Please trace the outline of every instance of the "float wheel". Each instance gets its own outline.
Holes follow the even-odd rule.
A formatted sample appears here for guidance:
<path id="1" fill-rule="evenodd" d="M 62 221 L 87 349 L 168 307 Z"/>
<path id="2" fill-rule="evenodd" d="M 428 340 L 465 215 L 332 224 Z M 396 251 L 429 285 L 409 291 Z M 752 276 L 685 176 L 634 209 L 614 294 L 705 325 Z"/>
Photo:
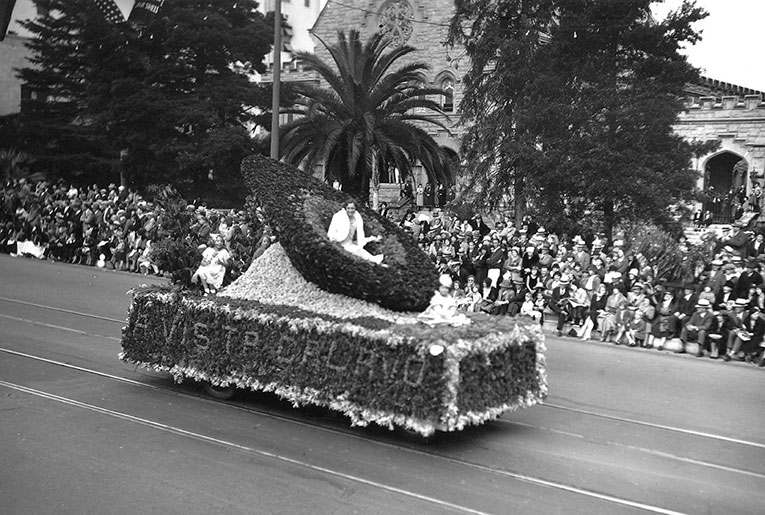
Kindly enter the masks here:
<path id="1" fill-rule="evenodd" d="M 202 383 L 205 391 L 208 395 L 216 399 L 223 400 L 227 400 L 231 399 L 235 395 L 236 387 L 231 385 L 227 386 L 222 386 L 214 385 L 211 383 L 206 381 Z"/>
<path id="2" fill-rule="evenodd" d="M 427 436 L 423 436 L 422 434 L 407 428 L 397 427 L 396 430 L 397 435 L 403 440 L 410 443 L 428 445 L 432 444 L 438 440 L 439 430 Z"/>

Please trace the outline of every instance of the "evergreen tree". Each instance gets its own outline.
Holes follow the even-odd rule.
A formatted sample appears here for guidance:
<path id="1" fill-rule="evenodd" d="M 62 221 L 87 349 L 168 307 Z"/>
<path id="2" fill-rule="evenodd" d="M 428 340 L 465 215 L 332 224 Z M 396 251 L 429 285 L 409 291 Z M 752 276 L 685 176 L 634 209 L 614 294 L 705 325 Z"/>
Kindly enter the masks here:
<path id="1" fill-rule="evenodd" d="M 112 170 L 111 180 L 121 149 L 129 150 L 124 166 L 133 184 L 140 187 L 152 183 L 172 183 L 185 194 L 226 197 L 232 194 L 243 197 L 238 163 L 255 149 L 248 130 L 270 103 L 270 90 L 248 80 L 251 71 L 265 72 L 263 58 L 270 49 L 273 30 L 253 0 L 166 0 L 159 14 L 139 29 L 126 23 L 109 25 L 91 0 L 35 0 L 39 8 L 49 13 L 24 24 L 35 36 L 29 45 L 33 52 L 32 65 L 19 71 L 21 79 L 39 96 L 11 121 L 25 143 L 22 147 L 45 159 L 38 159 L 38 166 L 65 173 Z"/>
<path id="2" fill-rule="evenodd" d="M 698 78 L 698 73 L 679 52 L 681 46 L 700 39 L 691 26 L 707 14 L 689 2 L 659 23 L 651 18 L 651 0 L 540 0 L 533 2 L 502 0 L 503 10 L 516 20 L 515 30 L 505 31 L 496 26 L 464 38 L 469 56 L 478 51 L 507 75 L 519 59 L 504 50 L 504 45 L 531 45 L 530 61 L 512 100 L 513 111 L 500 117 L 474 118 L 479 114 L 496 109 L 487 93 L 506 77 L 492 72 L 477 80 L 478 71 L 474 62 L 467 95 L 475 100 L 465 104 L 464 117 L 477 120 L 466 141 L 468 153 L 487 152 L 490 172 L 479 178 L 480 185 L 497 195 L 493 187 L 524 184 L 527 188 L 516 192 L 516 207 L 532 200 L 540 214 L 564 230 L 578 229 L 585 217 L 595 218 L 609 237 L 615 224 L 623 220 L 646 220 L 670 226 L 676 214 L 674 209 L 693 197 L 697 174 L 690 165 L 694 152 L 702 152 L 704 145 L 687 143 L 671 129 L 682 107 L 684 86 Z M 456 40 L 466 19 L 481 20 L 478 2 L 457 0 L 463 9 L 458 9 L 452 28 Z M 486 137 L 498 133 L 509 141 L 485 141 Z"/>

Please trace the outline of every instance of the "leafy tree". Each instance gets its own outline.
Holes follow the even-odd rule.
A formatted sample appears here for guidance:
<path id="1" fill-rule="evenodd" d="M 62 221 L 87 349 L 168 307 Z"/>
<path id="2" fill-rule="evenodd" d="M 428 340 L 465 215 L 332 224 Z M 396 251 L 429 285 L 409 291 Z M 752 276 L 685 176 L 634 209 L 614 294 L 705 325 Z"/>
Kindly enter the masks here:
<path id="1" fill-rule="evenodd" d="M 38 164 L 67 172 L 115 170 L 121 148 L 130 150 L 124 164 L 133 184 L 140 187 L 150 183 L 173 183 L 181 192 L 223 198 L 233 195 L 243 198 L 238 169 L 241 159 L 255 148 L 248 130 L 257 120 L 256 114 L 268 106 L 271 92 L 248 79 L 252 71 L 264 72 L 263 58 L 270 49 L 272 30 L 266 18 L 256 10 L 255 0 L 166 0 L 159 14 L 141 29 L 126 24 L 108 24 L 92 0 L 35 0 L 46 14 L 24 24 L 35 36 L 29 45 L 33 52 L 32 66 L 20 70 L 20 76 L 38 95 L 14 121 L 24 136 L 25 147 L 45 156 Z"/>
<path id="2" fill-rule="evenodd" d="M 703 145 L 691 144 L 674 133 L 672 127 L 681 109 L 685 84 L 698 79 L 698 73 L 679 52 L 682 45 L 694 43 L 700 38 L 691 25 L 707 15 L 688 1 L 660 23 L 651 19 L 651 0 L 541 0 L 534 2 L 503 0 L 503 11 L 516 21 L 515 28 L 526 26 L 530 29 L 504 31 L 497 27 L 465 36 L 460 29 L 481 2 L 464 1 L 453 20 L 452 34 L 466 42 L 469 56 L 480 49 L 484 62 L 495 61 L 497 70 L 480 79 L 474 62 L 468 86 L 478 92 L 475 102 L 467 104 L 466 119 L 495 109 L 486 93 L 510 73 L 510 66 L 517 64 L 518 55 L 505 52 L 506 46 L 532 48 L 528 54 L 532 59 L 511 102 L 512 112 L 489 118 L 488 123 L 478 118 L 466 141 L 468 153 L 489 150 L 491 143 L 480 139 L 494 132 L 510 137 L 508 142 L 496 142 L 487 158 L 506 165 L 477 179 L 490 192 L 494 186 L 526 184 L 515 206 L 531 200 L 539 212 L 563 229 L 575 229 L 584 216 L 597 216 L 609 238 L 614 226 L 623 220 L 644 220 L 670 226 L 674 215 L 673 207 L 693 198 L 696 173 L 691 166 L 692 154 L 704 151 Z"/>
<path id="3" fill-rule="evenodd" d="M 537 153 L 535 136 L 518 123 L 518 112 L 523 109 L 526 99 L 533 96 L 543 42 L 542 36 L 554 21 L 556 2 L 552 0 L 523 1 L 519 0 L 455 0 L 455 9 L 451 24 L 448 44 L 463 45 L 469 61 L 469 68 L 463 79 L 464 95 L 460 105 L 461 120 L 466 129 L 462 143 L 462 159 L 467 163 L 462 179 L 464 183 L 459 200 L 478 207 L 495 208 L 509 197 L 513 198 L 517 222 L 524 216 L 535 170 Z"/>
<path id="4" fill-rule="evenodd" d="M 337 180 L 345 191 L 364 201 L 369 198 L 370 181 L 374 183 L 380 171 L 396 167 L 403 176 L 411 175 L 413 166 L 419 161 L 433 182 L 451 183 L 451 159 L 421 125 L 430 124 L 449 130 L 433 114 L 443 114 L 438 104 L 426 96 L 445 94 L 440 88 L 427 87 L 424 72 L 428 66 L 423 63 L 412 63 L 393 69 L 399 60 L 415 51 L 411 46 L 390 47 L 387 40 L 378 32 L 364 44 L 357 30 L 352 30 L 347 34 L 339 31 L 337 44 L 331 45 L 323 44 L 332 57 L 332 64 L 313 54 L 300 52 L 295 55 L 309 69 L 318 72 L 326 86 L 304 83 L 294 87 L 298 98 L 295 106 L 285 111 L 299 116 L 282 127 L 280 147 L 285 160 L 295 165 L 310 169 L 319 164 L 323 165 L 326 181 Z"/>

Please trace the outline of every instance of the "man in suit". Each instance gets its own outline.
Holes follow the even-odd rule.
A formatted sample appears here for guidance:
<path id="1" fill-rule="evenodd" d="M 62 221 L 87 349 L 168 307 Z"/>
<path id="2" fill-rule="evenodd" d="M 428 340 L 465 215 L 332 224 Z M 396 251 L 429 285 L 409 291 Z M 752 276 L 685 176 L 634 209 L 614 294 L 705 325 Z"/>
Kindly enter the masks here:
<path id="1" fill-rule="evenodd" d="M 730 313 L 728 318 L 729 326 L 729 332 L 726 344 L 727 352 L 720 348 L 720 352 L 725 352 L 723 355 L 723 360 L 728 361 L 731 359 L 730 355 L 736 341 L 739 331 L 744 328 L 744 323 L 748 316 L 746 309 L 748 302 L 746 299 L 740 298 L 735 300 L 733 313 Z"/>
<path id="2" fill-rule="evenodd" d="M 733 291 L 734 284 L 729 281 L 724 283 L 722 287 L 722 291 L 716 296 L 715 305 L 715 309 L 722 310 L 726 310 L 730 309 L 729 303 L 733 302 L 735 298 Z"/>
<path id="3" fill-rule="evenodd" d="M 728 238 L 723 240 L 718 243 L 715 249 L 715 254 L 724 248 L 729 252 L 733 253 L 741 257 L 742 259 L 746 257 L 748 247 L 749 239 L 748 235 L 743 231 L 740 223 L 736 222 L 731 226 Z"/>
<path id="4" fill-rule="evenodd" d="M 749 260 L 746 265 L 746 269 L 740 276 L 737 282 L 734 291 L 735 298 L 748 297 L 749 291 L 751 287 L 763 284 L 763 279 L 761 275 L 757 270 L 759 264 L 754 260 Z"/>
<path id="5" fill-rule="evenodd" d="M 683 288 L 683 294 L 676 299 L 676 307 L 674 312 L 675 326 L 676 330 L 675 335 L 676 337 L 682 330 L 694 312 L 698 301 L 698 295 L 696 294 L 692 285 L 685 285 Z"/>
<path id="6" fill-rule="evenodd" d="M 711 287 L 713 293 L 717 296 L 721 293 L 722 288 L 726 281 L 726 277 L 724 271 L 722 270 L 723 262 L 722 260 L 717 259 L 712 261 L 712 268 L 707 285 Z"/>
<path id="7" fill-rule="evenodd" d="M 699 299 L 695 307 L 695 311 L 682 329 L 680 338 L 682 343 L 681 347 L 676 353 L 686 353 L 686 342 L 696 340 L 699 345 L 699 349 L 697 353 L 697 358 L 703 355 L 702 350 L 706 342 L 706 338 L 713 320 L 714 316 L 711 311 L 711 303 L 706 299 Z"/>
<path id="8" fill-rule="evenodd" d="M 765 254 L 765 237 L 763 237 L 763 234 L 757 234 L 752 242 L 748 244 L 747 253 L 749 258 L 755 258 L 761 255 Z"/>
<path id="9" fill-rule="evenodd" d="M 558 284 L 552 291 L 548 306 L 558 317 L 558 322 L 556 327 L 556 331 L 557 336 L 562 336 L 563 327 L 569 316 L 571 308 L 568 301 L 569 297 L 569 292 L 570 278 L 567 274 L 563 274 L 560 279 Z"/>

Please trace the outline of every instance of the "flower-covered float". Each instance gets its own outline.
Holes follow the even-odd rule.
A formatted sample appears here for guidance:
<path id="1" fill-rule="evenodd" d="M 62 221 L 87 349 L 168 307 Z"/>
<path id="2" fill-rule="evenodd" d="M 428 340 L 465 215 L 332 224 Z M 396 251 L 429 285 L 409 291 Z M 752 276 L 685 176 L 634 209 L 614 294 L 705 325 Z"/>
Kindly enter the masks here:
<path id="1" fill-rule="evenodd" d="M 385 255 L 384 267 L 354 256 L 326 237 L 330 219 L 350 198 L 292 167 L 254 155 L 244 160 L 241 169 L 278 241 L 253 261 L 248 271 L 214 297 L 196 297 L 168 287 L 146 287 L 135 290 L 122 340 L 121 360 L 170 374 L 178 381 L 191 377 L 221 389 L 233 387 L 271 392 L 298 405 L 316 405 L 346 414 L 355 426 L 373 422 L 392 429 L 397 426 L 429 437 L 436 431 L 456 431 L 497 418 L 501 413 L 541 402 L 547 395 L 543 336 L 538 325 L 522 319 L 474 314 L 467 323 L 427 325 L 418 321 L 417 314 L 426 308 L 439 282 L 431 264 L 407 233 L 370 210 L 359 207 L 367 232 L 383 236 L 375 250 Z"/>

